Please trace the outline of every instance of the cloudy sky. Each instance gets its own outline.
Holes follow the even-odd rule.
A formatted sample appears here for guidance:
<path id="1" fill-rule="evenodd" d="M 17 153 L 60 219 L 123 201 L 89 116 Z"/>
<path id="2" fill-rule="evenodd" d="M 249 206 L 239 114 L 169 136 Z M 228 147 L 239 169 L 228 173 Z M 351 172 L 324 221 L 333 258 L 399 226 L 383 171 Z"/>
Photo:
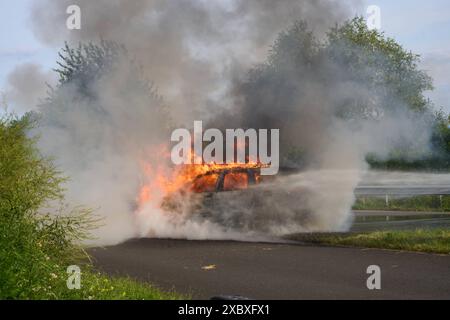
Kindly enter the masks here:
<path id="1" fill-rule="evenodd" d="M 422 56 L 422 68 L 427 70 L 434 79 L 435 91 L 428 94 L 437 107 L 442 107 L 450 113 L 450 1 L 444 0 L 399 0 L 395 1 L 383 0 L 377 1 L 366 1 L 366 5 L 378 5 L 381 9 L 381 16 L 382 30 L 398 41 L 406 48 Z M 45 77 L 50 82 L 52 81 L 51 68 L 55 66 L 56 50 L 42 45 L 35 38 L 31 29 L 30 15 L 30 8 L 33 2 L 38 0 L 23 0 L 7 1 L 0 1 L 0 90 L 14 96 L 14 92 L 9 92 L 8 83 L 21 81 L 19 72 L 15 72 L 17 78 L 11 79 L 10 72 L 25 65 L 32 68 L 37 77 Z M 42 94 L 43 87 L 31 87 L 36 97 Z M 30 101 L 23 101 L 24 105 Z M 365 14 L 364 10 L 361 14 Z"/>

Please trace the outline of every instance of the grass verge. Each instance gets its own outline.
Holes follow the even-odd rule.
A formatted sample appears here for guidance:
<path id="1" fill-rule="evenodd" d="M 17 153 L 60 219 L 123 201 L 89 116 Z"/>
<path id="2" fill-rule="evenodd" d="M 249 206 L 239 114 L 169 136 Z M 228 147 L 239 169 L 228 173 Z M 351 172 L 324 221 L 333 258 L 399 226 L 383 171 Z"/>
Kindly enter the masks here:
<path id="1" fill-rule="evenodd" d="M 390 249 L 421 252 L 445 254 L 450 254 L 450 229 L 415 229 L 417 230 L 399 231 L 380 231 L 365 233 L 323 233 L 301 234 L 290 236 L 289 239 L 314 244 L 337 246 L 346 246 L 372 248 Z"/>
<path id="2" fill-rule="evenodd" d="M 437 195 L 422 195 L 413 197 L 401 198 L 389 197 L 388 203 L 384 197 L 358 197 L 353 207 L 353 210 L 377 210 L 400 211 L 421 211 L 444 212 L 450 212 L 450 195 L 445 195 L 441 196 Z"/>
<path id="3" fill-rule="evenodd" d="M 139 282 L 130 278 L 122 277 L 111 277 L 102 273 L 93 271 L 90 266 L 86 266 L 87 270 L 81 273 L 80 277 L 81 289 L 68 289 L 67 282 L 68 274 L 62 269 L 55 270 L 45 275 L 46 279 L 45 284 L 32 287 L 31 293 L 28 289 L 26 299 L 49 300 L 144 300 L 170 300 L 185 299 L 189 298 L 174 292 L 165 292 L 147 283 Z"/>

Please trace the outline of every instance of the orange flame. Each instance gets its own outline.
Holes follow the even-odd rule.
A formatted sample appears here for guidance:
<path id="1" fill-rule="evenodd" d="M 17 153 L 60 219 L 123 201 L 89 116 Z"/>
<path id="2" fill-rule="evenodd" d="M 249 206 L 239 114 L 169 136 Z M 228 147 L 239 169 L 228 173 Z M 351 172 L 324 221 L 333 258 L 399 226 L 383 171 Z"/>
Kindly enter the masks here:
<path id="1" fill-rule="evenodd" d="M 210 164 L 201 164 L 183 165 L 170 169 L 161 167 L 155 170 L 148 164 L 144 165 L 144 171 L 148 182 L 142 185 L 137 200 L 139 208 L 147 203 L 157 199 L 161 199 L 165 196 L 177 191 L 182 190 L 189 192 L 203 192 L 214 191 L 216 181 L 219 173 L 223 170 L 238 168 L 246 168 L 250 169 L 263 167 L 260 163 L 245 163 L 217 164 L 214 163 Z M 232 174 L 230 178 L 225 180 L 224 189 L 235 188 L 239 189 L 247 187 L 247 176 L 244 174 Z M 201 175 L 206 175 L 201 179 L 195 180 Z M 259 180 L 259 173 L 255 179 Z"/>

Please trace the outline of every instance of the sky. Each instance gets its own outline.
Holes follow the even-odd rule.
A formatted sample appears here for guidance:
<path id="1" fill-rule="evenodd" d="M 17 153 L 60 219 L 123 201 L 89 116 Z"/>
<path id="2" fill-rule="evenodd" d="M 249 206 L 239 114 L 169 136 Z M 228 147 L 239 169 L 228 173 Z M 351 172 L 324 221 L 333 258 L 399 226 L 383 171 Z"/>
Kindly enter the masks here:
<path id="1" fill-rule="evenodd" d="M 438 109 L 443 108 L 446 112 L 450 112 L 450 1 L 446 0 L 430 0 L 426 1 L 422 0 L 380 0 L 378 1 L 366 1 L 366 4 L 378 5 L 381 10 L 381 29 L 388 35 L 404 46 L 408 50 L 421 55 L 422 61 L 421 68 L 427 71 L 433 78 L 435 91 L 426 93 Z"/>
<path id="2" fill-rule="evenodd" d="M 435 90 L 426 94 L 433 100 L 437 108 L 443 107 L 445 111 L 450 112 L 450 1 L 446 0 L 377 0 L 365 0 L 366 5 L 378 5 L 381 10 L 381 28 L 389 36 L 395 39 L 407 49 L 422 56 L 421 68 L 427 71 L 434 79 Z M 33 2 L 38 0 L 17 0 L 13 1 L 1 0 L 0 5 L 0 92 L 8 92 L 8 76 L 13 69 L 25 63 L 34 63 L 42 66 L 43 71 L 47 71 L 54 67 L 57 56 L 57 49 L 43 46 L 34 36 L 31 28 L 30 15 L 30 8 Z M 364 11 L 359 14 L 365 15 Z"/>
<path id="3" fill-rule="evenodd" d="M 54 49 L 47 48 L 40 44 L 33 34 L 31 27 L 30 16 L 29 18 L 31 4 L 37 0 L 17 0 L 13 1 L 1 0 L 0 3 L 0 88 L 4 87 L 7 76 L 14 67 L 22 63 L 32 62 L 41 64 L 45 67 L 53 67 L 57 54 Z"/>

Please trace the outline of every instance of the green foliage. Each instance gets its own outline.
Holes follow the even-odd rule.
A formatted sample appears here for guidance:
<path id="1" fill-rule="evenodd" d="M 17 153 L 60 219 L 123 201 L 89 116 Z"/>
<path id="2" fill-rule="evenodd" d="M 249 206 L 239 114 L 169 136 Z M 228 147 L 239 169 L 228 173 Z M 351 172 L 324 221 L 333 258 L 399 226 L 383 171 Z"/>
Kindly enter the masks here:
<path id="1" fill-rule="evenodd" d="M 426 124 L 433 122 L 432 105 L 423 93 L 432 88 L 432 79 L 419 68 L 420 57 L 406 50 L 394 40 L 377 30 L 369 30 L 364 19 L 357 17 L 331 29 L 323 40 L 317 39 L 304 21 L 299 21 L 287 30 L 280 33 L 272 48 L 266 63 L 258 65 L 250 72 L 247 80 L 239 87 L 239 91 L 246 103 L 241 116 L 244 127 L 257 127 L 262 122 L 271 121 L 271 125 L 278 127 L 282 133 L 280 137 L 280 146 L 283 155 L 290 154 L 290 149 L 303 149 L 303 145 L 293 145 L 292 139 L 283 136 L 283 132 L 293 132 L 298 125 L 299 117 L 316 119 L 313 115 L 319 111 L 310 108 L 317 108 L 322 112 L 348 121 L 349 125 L 357 126 L 361 122 L 351 120 L 370 120 L 374 121 L 399 114 L 422 121 Z M 393 150 L 403 159 L 416 157 L 426 152 L 411 142 L 407 143 L 398 142 L 399 150 Z M 307 149 L 296 161 L 300 164 L 309 162 Z M 261 121 L 254 121 L 255 113 Z"/>
<path id="2" fill-rule="evenodd" d="M 394 211 L 398 210 L 415 211 L 425 211 L 446 212 L 450 212 L 450 196 L 446 195 L 441 196 L 437 195 L 423 195 L 419 196 L 402 198 L 390 197 L 387 205 L 385 199 L 386 198 L 374 197 L 358 197 L 353 207 L 354 210 L 390 210 Z"/>
<path id="3" fill-rule="evenodd" d="M 371 89 L 378 95 L 382 94 L 385 100 L 379 102 L 388 108 L 392 108 L 402 102 L 411 110 L 424 112 L 430 109 L 430 103 L 424 96 L 424 91 L 432 89 L 432 79 L 424 71 L 417 69 L 420 61 L 420 56 L 406 50 L 392 38 L 388 38 L 381 32 L 377 30 L 369 30 L 365 20 L 361 17 L 357 17 L 341 26 L 334 27 L 328 34 L 328 42 L 326 48 L 327 54 L 351 71 L 348 76 L 354 81 L 363 81 L 370 84 Z"/>
<path id="4" fill-rule="evenodd" d="M 89 300 L 165 300 L 188 299 L 188 296 L 183 296 L 174 292 L 163 292 L 159 289 L 147 283 L 141 283 L 130 278 L 122 277 L 111 277 L 95 271 L 86 266 L 86 270 L 81 272 L 81 288 L 74 290 L 68 290 L 66 285 L 67 273 L 62 269 L 57 273 L 50 274 L 47 278 L 47 285 L 42 288 L 41 298 L 46 296 L 50 299 Z"/>
<path id="5" fill-rule="evenodd" d="M 27 132 L 33 125 L 33 121 L 31 116 L 28 114 L 20 119 L 12 115 L 8 115 L 0 120 L 0 193 L 1 197 L 0 204 L 0 211 L 7 212 L 14 216 L 25 214 L 38 208 L 47 200 L 61 198 L 62 194 L 60 184 L 63 180 L 57 171 L 48 160 L 41 157 L 35 147 L 35 139 L 28 139 Z"/>
<path id="6" fill-rule="evenodd" d="M 433 153 L 428 156 L 420 159 L 411 160 L 404 158 L 402 154 L 395 155 L 391 153 L 391 157 L 387 159 L 379 159 L 369 154 L 366 160 L 372 169 L 383 170 L 394 170 L 417 171 L 440 171 L 447 172 L 450 167 L 450 160 L 448 155 L 444 155 Z"/>
<path id="7" fill-rule="evenodd" d="M 44 208 L 52 202 L 57 203 L 62 200 L 62 191 L 61 184 L 64 180 L 48 159 L 41 156 L 35 146 L 36 140 L 27 136 L 28 130 L 32 127 L 34 122 L 29 114 L 21 118 L 10 115 L 0 119 L 0 254 L 1 258 L 0 269 L 1 288 L 0 297 L 7 298 L 25 298 L 30 296 L 30 289 L 42 282 L 41 277 L 43 273 L 52 268 L 54 264 L 64 262 L 82 253 L 73 240 L 83 238 L 82 226 L 91 221 L 86 210 L 82 209 L 65 216 L 54 217 L 44 213 Z"/>
<path id="8" fill-rule="evenodd" d="M 396 109 L 405 107 L 410 110 L 423 112 L 430 111 L 431 105 L 424 95 L 425 90 L 432 90 L 432 79 L 423 71 L 418 68 L 420 56 L 407 51 L 393 39 L 387 37 L 380 31 L 368 29 L 365 20 L 357 17 L 331 29 L 328 33 L 325 42 L 317 40 L 304 22 L 297 22 L 289 29 L 281 33 L 273 46 L 267 63 L 259 66 L 250 73 L 249 87 L 258 83 L 272 81 L 277 87 L 286 86 L 288 82 L 307 76 L 312 81 L 319 80 L 325 83 L 329 81 L 349 81 L 366 88 L 372 97 L 377 97 L 376 104 L 388 112 Z M 353 101 L 345 101 L 344 106 L 350 112 L 350 108 L 356 106 L 356 110 L 351 114 L 342 113 L 341 116 L 348 116 L 367 117 L 367 109 L 374 103 L 367 98 L 353 97 Z"/>
<path id="9" fill-rule="evenodd" d="M 374 168 L 379 169 L 396 170 L 400 169 L 409 170 L 448 170 L 450 166 L 450 131 L 448 117 L 441 111 L 433 114 L 431 102 L 425 97 L 424 92 L 433 89 L 432 80 L 426 73 L 418 68 L 420 56 L 406 50 L 393 39 L 387 37 L 382 33 L 376 30 L 368 30 L 364 18 L 356 18 L 340 27 L 333 28 L 328 35 L 328 50 L 330 55 L 351 70 L 351 80 L 369 83 L 374 95 L 380 98 L 376 103 L 386 107 L 384 112 L 395 112 L 395 106 L 406 107 L 414 112 L 425 121 L 429 123 L 433 130 L 431 141 L 432 151 L 426 156 L 419 150 L 415 150 L 407 144 L 400 145 L 392 151 L 387 159 L 380 159 L 370 153 L 367 157 L 368 163 Z M 349 102 L 343 109 L 343 114 L 360 113 L 366 108 L 365 103 Z"/>
<path id="10" fill-rule="evenodd" d="M 88 238 L 90 230 L 98 225 L 98 221 L 87 208 L 76 208 L 69 210 L 63 204 L 63 191 L 61 185 L 65 180 L 48 159 L 41 156 L 36 147 L 36 138 L 27 137 L 34 124 L 32 117 L 28 114 L 21 118 L 11 115 L 0 118 L 0 299 L 171 299 L 177 296 L 172 293 L 166 294 L 147 284 L 140 284 L 129 279 L 111 278 L 92 271 L 88 256 L 80 245 L 81 241 Z M 69 290 L 66 285 L 66 268 L 74 263 L 80 265 L 84 271 L 81 290 Z"/>
<path id="11" fill-rule="evenodd" d="M 443 111 L 438 111 L 434 116 L 432 127 L 433 131 L 430 143 L 431 145 L 431 152 L 426 156 L 417 158 L 405 156 L 409 150 L 393 150 L 388 159 L 378 159 L 374 154 L 369 154 L 366 159 L 372 168 L 384 170 L 419 170 L 448 171 L 450 168 L 450 116 L 445 114 Z"/>
<path id="12" fill-rule="evenodd" d="M 442 110 L 437 112 L 435 121 L 434 132 L 432 142 L 437 152 L 441 154 L 445 158 L 449 161 L 449 167 L 450 165 L 450 115 L 446 115 Z"/>

